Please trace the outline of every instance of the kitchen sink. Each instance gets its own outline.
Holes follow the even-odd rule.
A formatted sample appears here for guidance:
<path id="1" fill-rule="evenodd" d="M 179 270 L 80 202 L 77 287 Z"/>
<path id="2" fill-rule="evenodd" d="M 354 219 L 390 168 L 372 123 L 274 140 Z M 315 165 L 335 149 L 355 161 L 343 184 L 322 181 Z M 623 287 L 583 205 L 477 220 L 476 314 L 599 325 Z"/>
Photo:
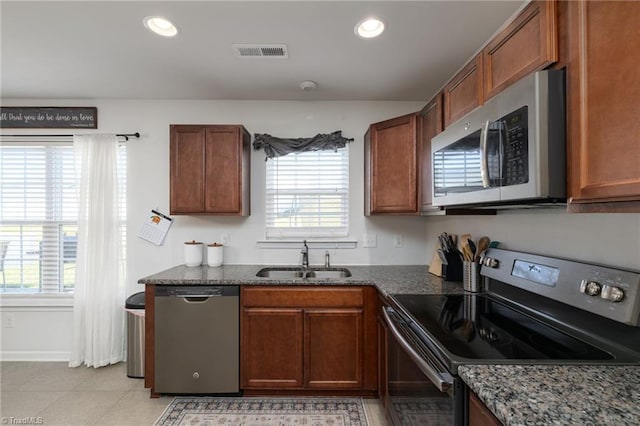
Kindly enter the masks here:
<path id="1" fill-rule="evenodd" d="M 266 267 L 258 271 L 256 275 L 258 277 L 278 279 L 327 279 L 344 278 L 352 276 L 351 272 L 345 268 L 313 268 L 313 267 L 305 269 L 288 267 Z"/>

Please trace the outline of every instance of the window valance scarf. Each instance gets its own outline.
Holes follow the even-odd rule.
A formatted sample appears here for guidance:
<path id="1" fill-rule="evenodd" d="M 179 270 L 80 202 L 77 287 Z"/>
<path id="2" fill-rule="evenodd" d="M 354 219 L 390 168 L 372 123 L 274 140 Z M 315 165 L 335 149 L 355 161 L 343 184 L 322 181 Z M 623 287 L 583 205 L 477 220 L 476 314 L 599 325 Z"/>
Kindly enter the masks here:
<path id="1" fill-rule="evenodd" d="M 253 146 L 255 150 L 264 149 L 266 156 L 265 161 L 271 158 L 283 156 L 292 153 L 296 153 L 312 151 L 329 150 L 335 151 L 340 148 L 344 148 L 347 144 L 355 139 L 343 137 L 340 130 L 326 134 L 318 134 L 311 138 L 280 138 L 272 136 L 268 134 L 255 134 L 254 138 Z"/>

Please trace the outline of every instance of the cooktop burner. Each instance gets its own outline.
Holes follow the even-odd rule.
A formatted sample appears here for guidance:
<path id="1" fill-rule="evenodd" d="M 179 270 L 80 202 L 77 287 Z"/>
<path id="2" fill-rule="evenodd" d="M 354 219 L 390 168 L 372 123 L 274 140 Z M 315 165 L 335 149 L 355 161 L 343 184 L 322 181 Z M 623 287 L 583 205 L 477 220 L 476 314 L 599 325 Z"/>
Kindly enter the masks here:
<path id="1" fill-rule="evenodd" d="M 457 357 L 482 360 L 507 360 L 512 359 L 605 361 L 615 359 L 612 355 L 596 347 L 567 334 L 539 320 L 520 312 L 501 302 L 485 295 L 467 294 L 463 295 L 397 295 L 391 296 L 399 305 L 416 323 L 408 325 L 423 338 L 434 339 L 448 352 Z"/>

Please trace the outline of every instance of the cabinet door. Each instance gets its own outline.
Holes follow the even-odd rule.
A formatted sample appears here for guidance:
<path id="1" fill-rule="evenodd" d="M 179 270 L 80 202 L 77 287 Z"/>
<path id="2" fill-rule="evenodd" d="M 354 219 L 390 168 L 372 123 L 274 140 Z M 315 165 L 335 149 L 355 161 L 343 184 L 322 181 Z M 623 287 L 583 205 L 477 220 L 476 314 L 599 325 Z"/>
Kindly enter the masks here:
<path id="1" fill-rule="evenodd" d="M 483 50 L 484 82 L 484 92 L 485 100 L 491 97 L 511 84 L 534 71 L 543 69 L 558 60 L 558 52 L 556 0 L 546 0 L 544 1 L 532 1 L 508 26 L 489 42 Z"/>
<path id="2" fill-rule="evenodd" d="M 204 189 L 205 185 L 205 129 L 200 126 L 179 126 L 171 125 L 170 130 L 170 210 L 172 214 L 191 213 L 203 213 L 205 209 Z"/>
<path id="3" fill-rule="evenodd" d="M 450 81 L 444 88 L 444 125 L 446 127 L 480 105 L 484 102 L 483 89 L 483 80 L 482 55 L 480 54 L 473 59 L 455 76 Z"/>
<path id="4" fill-rule="evenodd" d="M 242 312 L 241 335 L 241 382 L 243 388 L 260 388 L 264 389 L 283 388 L 299 388 L 303 386 L 303 313 L 300 309 L 256 308 L 244 308 Z"/>
<path id="5" fill-rule="evenodd" d="M 307 387 L 328 389 L 361 388 L 363 380 L 363 309 L 311 309 L 305 311 L 305 383 Z"/>
<path id="6" fill-rule="evenodd" d="M 418 172 L 417 163 L 420 148 L 417 143 L 418 129 L 417 113 L 415 113 L 371 125 L 365 140 L 365 214 L 418 214 Z"/>
<path id="7" fill-rule="evenodd" d="M 240 125 L 171 125 L 170 160 L 171 214 L 192 214 L 249 215 L 250 134 Z"/>
<path id="8" fill-rule="evenodd" d="M 430 101 L 420 113 L 421 125 L 421 141 L 422 147 L 421 170 L 421 190 L 422 194 L 421 198 L 422 202 L 421 211 L 424 212 L 439 210 L 439 208 L 432 206 L 432 167 L 431 144 L 431 139 L 443 130 L 442 103 L 443 94 L 439 93 L 435 98 Z"/>
<path id="9" fill-rule="evenodd" d="M 470 391 L 469 394 L 468 426 L 499 426 L 502 424 L 490 411 L 474 393 Z"/>
<path id="10" fill-rule="evenodd" d="M 238 126 L 211 126 L 206 128 L 205 171 L 206 178 L 205 195 L 205 208 L 207 212 L 226 214 L 242 214 L 243 152 L 242 128 Z"/>
<path id="11" fill-rule="evenodd" d="M 567 109 L 569 122 L 569 203 L 594 203 L 606 201 L 640 201 L 640 144 L 637 139 L 640 134 L 640 121 L 637 116 L 640 109 L 640 52 L 631 46 L 640 39 L 640 2 L 613 2 L 578 1 L 569 3 L 569 43 L 568 86 L 569 100 Z M 636 202 L 635 211 L 640 211 Z M 616 211 L 613 205 L 609 210 Z"/>

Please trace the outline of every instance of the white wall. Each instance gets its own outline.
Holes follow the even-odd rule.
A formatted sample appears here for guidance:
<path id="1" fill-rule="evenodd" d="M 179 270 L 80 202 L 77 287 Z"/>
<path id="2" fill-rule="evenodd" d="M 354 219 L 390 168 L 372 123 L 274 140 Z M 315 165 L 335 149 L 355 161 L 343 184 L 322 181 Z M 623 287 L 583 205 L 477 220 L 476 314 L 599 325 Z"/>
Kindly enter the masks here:
<path id="1" fill-rule="evenodd" d="M 631 269 L 640 270 L 640 214 L 568 214 L 562 209 L 543 210 L 502 211 L 495 216 L 461 216 L 433 217 L 427 219 L 427 252 L 433 252 L 437 235 L 444 231 L 457 234 L 470 233 L 475 240 L 486 234 L 493 240 L 501 242 L 500 247 L 509 249 L 559 257 Z"/>
<path id="2" fill-rule="evenodd" d="M 256 242 L 264 239 L 264 195 L 265 157 L 263 151 L 252 151 L 251 190 L 252 215 L 246 218 L 197 216 L 177 216 L 164 244 L 157 246 L 138 238 L 137 234 L 149 210 L 154 207 L 165 213 L 169 213 L 169 124 L 243 124 L 250 133 L 265 133 L 285 137 L 310 137 L 316 134 L 342 130 L 344 136 L 355 139 L 350 145 L 350 237 L 359 241 L 364 233 L 376 233 L 378 245 L 373 249 L 331 249 L 332 264 L 426 264 L 426 234 L 423 217 L 364 218 L 364 182 L 363 134 L 371 123 L 419 110 L 423 104 L 415 102 L 289 102 L 267 101 L 150 101 L 128 100 L 3 100 L 3 104 L 15 105 L 98 106 L 98 131 L 121 133 L 141 132 L 142 137 L 128 142 L 128 229 L 127 248 L 128 270 L 127 294 L 142 291 L 143 287 L 135 282 L 140 278 L 183 263 L 183 242 L 195 239 L 206 243 L 220 241 L 220 233 L 230 234 L 230 244 L 225 249 L 225 263 L 248 264 L 294 264 L 300 262 L 300 248 L 280 249 L 260 249 Z M 70 342 L 71 311 L 42 312 L 42 308 L 7 306 L 4 300 L 1 309 L 4 326 L 6 314 L 14 314 L 14 327 L 2 329 L 2 359 L 60 359 L 60 342 Z M 310 249 L 310 263 L 323 263 L 324 250 Z M 393 248 L 393 234 L 403 234 L 404 248 Z M 38 326 L 41 322 L 57 330 L 58 341 L 51 342 L 49 328 Z M 22 133 L 37 133 L 33 129 Z"/>
<path id="3" fill-rule="evenodd" d="M 252 215 L 248 218 L 193 216 L 178 216 L 163 246 L 159 247 L 137 238 L 137 233 L 149 209 L 158 208 L 167 214 L 169 209 L 169 124 L 244 124 L 250 133 L 266 133 L 286 137 L 308 137 L 320 132 L 343 131 L 343 136 L 356 139 L 350 146 L 350 233 L 359 243 L 356 249 L 332 250 L 332 263 L 337 264 L 426 264 L 430 261 L 436 237 L 442 231 L 453 233 L 471 233 L 474 238 L 487 235 L 509 249 L 528 251 L 640 270 L 640 214 L 600 214 L 570 215 L 558 210 L 503 212 L 496 216 L 422 217 L 364 217 L 363 152 L 363 136 L 370 123 L 418 110 L 423 105 L 413 102 L 326 102 L 210 101 L 66 100 L 62 101 L 2 100 L 7 105 L 51 105 L 98 106 L 99 132 L 141 132 L 142 138 L 129 142 L 128 211 L 128 293 L 144 290 L 135 281 L 139 278 L 182 263 L 184 242 L 194 239 L 206 242 L 218 241 L 222 232 L 230 234 L 230 243 L 225 252 L 225 263 L 252 264 L 289 264 L 299 262 L 299 249 L 260 249 L 255 241 L 264 239 L 264 155 L 262 151 L 253 152 L 251 186 Z M 58 359 L 69 351 L 71 310 L 57 309 L 8 307 L 2 302 L 2 359 Z M 364 249 L 360 244 L 363 233 L 377 234 L 378 248 Z M 311 250 L 310 263 L 322 263 L 324 250 Z M 392 242 L 394 233 L 403 235 L 405 247 L 396 249 Z M 6 313 L 15 313 L 14 327 L 7 330 L 5 318 Z M 50 330 L 59 330 L 52 341 Z"/>

